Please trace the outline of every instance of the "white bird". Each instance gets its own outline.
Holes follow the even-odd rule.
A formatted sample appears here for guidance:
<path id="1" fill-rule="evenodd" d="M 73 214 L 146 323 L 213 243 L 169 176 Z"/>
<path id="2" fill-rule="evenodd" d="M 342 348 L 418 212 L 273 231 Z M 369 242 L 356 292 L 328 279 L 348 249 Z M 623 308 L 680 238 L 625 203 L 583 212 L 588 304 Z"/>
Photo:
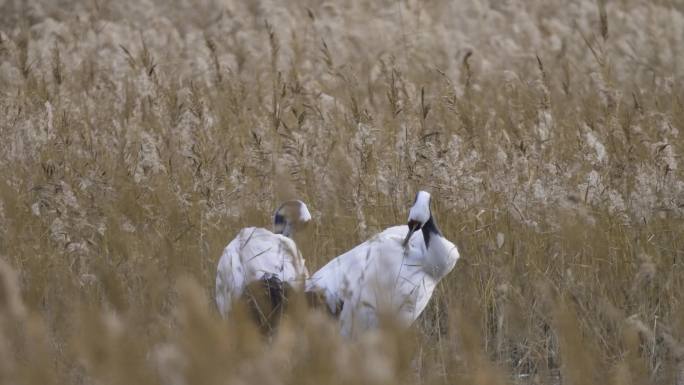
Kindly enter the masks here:
<path id="1" fill-rule="evenodd" d="M 276 211 L 274 215 L 273 231 L 254 227 L 243 228 L 224 250 L 217 267 L 216 286 L 216 301 L 219 311 L 224 318 L 230 313 L 233 303 L 247 293 L 249 285 L 264 283 L 271 301 L 277 301 L 277 297 L 281 297 L 285 283 L 296 290 L 302 288 L 304 280 L 308 277 L 305 261 L 295 243 L 291 238 L 295 230 L 311 220 L 311 216 L 306 205 L 298 200 L 284 202 Z M 273 308 L 277 307 L 278 303 L 273 303 Z"/>
<path id="2" fill-rule="evenodd" d="M 314 294 L 323 297 L 330 312 L 339 318 L 341 333 L 344 337 L 352 338 L 378 326 L 379 317 L 388 316 L 406 327 L 410 326 L 425 308 L 438 282 L 452 270 L 460 255 L 455 245 L 444 237 L 438 228 L 430 210 L 430 193 L 419 191 L 409 212 L 408 225 L 391 227 L 345 253 L 332 260 L 307 280 L 305 290 L 309 295 Z M 417 230 L 423 230 L 413 236 Z"/>

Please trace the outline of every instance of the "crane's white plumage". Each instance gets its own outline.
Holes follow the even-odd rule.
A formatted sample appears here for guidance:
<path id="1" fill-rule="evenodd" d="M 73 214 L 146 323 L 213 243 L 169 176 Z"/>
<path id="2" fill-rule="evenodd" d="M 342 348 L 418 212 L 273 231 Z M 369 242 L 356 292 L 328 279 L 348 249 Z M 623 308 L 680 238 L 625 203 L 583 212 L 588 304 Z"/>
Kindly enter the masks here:
<path id="1" fill-rule="evenodd" d="M 311 221 L 312 217 L 307 207 L 304 203 L 301 203 L 299 214 L 299 221 L 302 222 L 306 222 Z"/>
<path id="2" fill-rule="evenodd" d="M 391 227 L 331 261 L 312 276 L 306 283 L 306 291 L 323 295 L 330 311 L 339 317 L 342 336 L 352 337 L 377 326 L 379 315 L 387 315 L 408 326 L 413 323 L 425 308 L 438 282 L 453 269 L 459 256 L 456 246 L 441 235 L 434 222 L 429 210 L 430 194 L 420 191 L 409 214 L 409 225 Z M 419 228 L 423 230 L 410 237 L 406 236 Z"/>
<path id="3" fill-rule="evenodd" d="M 296 289 L 301 289 L 304 281 L 308 276 L 305 261 L 293 240 L 289 238 L 293 230 L 298 224 L 308 222 L 311 216 L 305 204 L 300 201 L 290 201 L 282 205 L 276 212 L 274 216 L 274 229 L 275 233 L 263 228 L 250 227 L 240 230 L 236 238 L 231 241 L 224 250 L 217 267 L 216 286 L 216 303 L 221 314 L 224 318 L 230 312 L 233 302 L 242 296 L 246 287 L 252 282 L 272 279 L 274 278 Z"/>
<path id="4" fill-rule="evenodd" d="M 430 208 L 430 194 L 424 191 L 419 191 L 416 195 L 414 205 L 410 208 L 409 215 L 409 221 L 415 221 L 423 224 L 427 223 L 431 215 Z"/>

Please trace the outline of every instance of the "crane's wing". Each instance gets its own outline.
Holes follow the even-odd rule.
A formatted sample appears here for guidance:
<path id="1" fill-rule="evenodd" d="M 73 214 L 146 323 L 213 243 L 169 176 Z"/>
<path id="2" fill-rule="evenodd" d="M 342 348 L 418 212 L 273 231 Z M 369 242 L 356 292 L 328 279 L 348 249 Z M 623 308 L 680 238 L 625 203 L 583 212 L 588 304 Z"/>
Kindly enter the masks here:
<path id="1" fill-rule="evenodd" d="M 333 259 L 314 274 L 307 280 L 305 289 L 307 293 L 316 293 L 324 297 L 330 312 L 335 315 L 339 315 L 345 302 L 348 302 L 359 295 L 355 294 L 363 285 L 369 271 L 378 247 L 384 244 L 393 246 L 393 254 L 401 262 L 401 244 L 408 231 L 408 226 L 396 226 L 387 229 L 343 254 Z"/>
<path id="2" fill-rule="evenodd" d="M 219 260 L 216 279 L 216 302 L 219 311 L 224 318 L 230 312 L 233 299 L 241 295 L 245 286 L 245 276 L 240 257 L 240 237 L 238 236 L 228 244 Z"/>
<path id="3" fill-rule="evenodd" d="M 360 332 L 377 327 L 379 314 L 391 315 L 408 326 L 418 317 L 428 303 L 437 281 L 425 271 L 425 259 L 426 249 L 422 233 L 414 233 L 406 249 L 401 245 L 408 231 L 408 226 L 397 226 L 389 228 L 331 261 L 317 272 L 307 281 L 306 288 L 307 292 L 318 293 L 324 297 L 330 311 L 339 317 L 342 335 L 350 337 Z"/>
<path id="4" fill-rule="evenodd" d="M 316 293 L 323 296 L 330 312 L 335 316 L 342 309 L 344 302 L 349 300 L 352 296 L 353 290 L 355 285 L 360 279 L 366 266 L 365 253 L 368 249 L 366 243 L 362 244 L 332 260 L 318 271 L 306 281 L 305 290 L 308 293 Z"/>

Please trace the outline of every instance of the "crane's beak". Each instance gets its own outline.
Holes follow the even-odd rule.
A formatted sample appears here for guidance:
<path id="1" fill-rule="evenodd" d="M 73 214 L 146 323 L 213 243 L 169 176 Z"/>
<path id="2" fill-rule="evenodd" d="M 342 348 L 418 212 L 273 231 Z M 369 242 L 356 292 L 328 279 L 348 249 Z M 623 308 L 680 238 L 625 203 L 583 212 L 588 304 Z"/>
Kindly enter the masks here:
<path id="1" fill-rule="evenodd" d="M 405 248 L 414 232 L 418 230 L 421 226 L 421 225 L 418 221 L 410 220 L 408 224 L 409 230 L 408 234 L 406 236 L 402 244 Z"/>

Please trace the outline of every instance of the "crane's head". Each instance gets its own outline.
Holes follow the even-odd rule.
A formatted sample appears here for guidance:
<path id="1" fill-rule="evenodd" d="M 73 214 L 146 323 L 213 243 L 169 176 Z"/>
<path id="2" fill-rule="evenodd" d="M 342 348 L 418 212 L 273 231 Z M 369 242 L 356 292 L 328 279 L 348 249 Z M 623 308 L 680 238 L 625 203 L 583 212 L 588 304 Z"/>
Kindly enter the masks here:
<path id="1" fill-rule="evenodd" d="M 274 215 L 273 232 L 277 234 L 281 234 L 288 237 L 292 237 L 293 231 L 307 224 L 312 218 L 306 204 L 299 200 L 285 201 L 276 211 Z"/>
<path id="2" fill-rule="evenodd" d="M 430 203 L 431 197 L 429 193 L 425 191 L 419 191 L 416 195 L 414 203 L 409 212 L 408 223 L 409 232 L 403 242 L 403 245 L 406 246 L 414 232 L 421 229 L 429 220 L 431 216 Z"/>

